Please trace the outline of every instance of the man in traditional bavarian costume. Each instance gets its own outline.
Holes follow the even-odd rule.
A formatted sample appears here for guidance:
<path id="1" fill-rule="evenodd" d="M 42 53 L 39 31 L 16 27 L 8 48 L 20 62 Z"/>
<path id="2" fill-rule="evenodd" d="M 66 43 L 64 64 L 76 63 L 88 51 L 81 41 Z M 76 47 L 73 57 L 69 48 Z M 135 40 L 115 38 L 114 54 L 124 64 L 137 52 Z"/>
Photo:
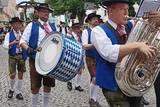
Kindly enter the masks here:
<path id="1" fill-rule="evenodd" d="M 91 35 L 91 41 L 97 51 L 96 58 L 96 84 L 100 86 L 102 88 L 103 94 L 105 97 L 110 107 L 143 107 L 143 105 L 141 102 L 141 97 L 129 97 L 123 94 L 121 90 L 119 88 L 115 78 L 115 72 L 116 64 L 125 56 L 136 51 L 138 51 L 142 54 L 146 56 L 146 58 L 150 58 L 154 57 L 155 53 L 155 47 L 147 45 L 146 44 L 145 42 L 141 42 L 125 43 L 128 34 L 133 26 L 131 21 L 128 21 L 128 13 L 129 5 L 128 7 L 129 1 L 130 0 L 106 0 L 102 2 L 103 5 L 107 7 L 108 17 L 108 21 L 105 23 L 93 28 Z"/>
<path id="2" fill-rule="evenodd" d="M 90 90 L 89 103 L 91 107 L 96 107 L 100 104 L 97 101 L 97 92 L 99 87 L 95 84 L 96 68 L 95 54 L 94 54 L 96 50 L 95 49 L 91 42 L 91 32 L 94 27 L 98 25 L 99 25 L 99 20 L 101 16 L 96 14 L 97 13 L 90 13 L 87 17 L 85 21 L 85 22 L 89 24 L 87 29 L 83 30 L 82 35 L 82 41 L 83 47 L 84 47 L 86 51 L 85 52 L 86 58 L 85 56 L 86 60 L 86 64 L 91 78 L 90 81 Z"/>
<path id="3" fill-rule="evenodd" d="M 9 23 L 11 24 L 12 28 L 10 32 L 6 34 L 3 46 L 5 46 L 3 47 L 10 49 L 8 50 L 9 58 L 9 69 L 10 75 L 9 73 L 10 79 L 10 89 L 8 94 L 8 98 L 12 98 L 14 93 L 14 91 L 16 91 L 16 98 L 20 100 L 23 100 L 22 92 L 21 92 L 23 80 L 23 74 L 26 70 L 25 64 L 26 54 L 25 56 L 25 51 L 21 49 L 19 45 L 19 41 L 21 36 L 20 28 L 23 21 L 21 20 L 17 17 L 13 17 Z M 16 74 L 16 69 L 18 72 L 18 77 L 16 89 L 17 90 L 14 90 Z"/>
<path id="4" fill-rule="evenodd" d="M 70 92 L 72 89 L 72 81 L 75 85 L 75 90 L 80 91 L 81 92 L 85 90 L 81 87 L 81 79 L 83 68 L 85 66 L 82 66 L 79 72 L 75 77 L 75 78 L 68 82 L 67 83 L 67 87 L 69 90 Z M 81 38 L 81 31 L 80 27 L 81 29 L 80 23 L 73 23 L 72 26 L 72 31 L 70 37 L 71 35 L 71 39 L 72 38 L 79 42 L 80 43 L 82 43 Z"/>
<path id="5" fill-rule="evenodd" d="M 49 8 L 49 5 L 45 3 L 40 3 L 34 8 L 38 11 L 37 12 L 39 18 L 38 21 L 34 21 L 28 24 L 23 33 L 22 37 L 20 41 L 20 45 L 25 49 L 28 51 L 29 58 L 30 74 L 31 82 L 32 100 L 32 107 L 36 107 L 37 105 L 38 98 L 39 94 L 39 90 L 43 83 L 43 107 L 48 107 L 49 105 L 49 98 L 51 90 L 52 89 L 50 88 L 55 86 L 55 80 L 51 78 L 38 74 L 35 68 L 35 60 L 36 50 L 38 47 L 40 43 L 45 36 L 49 36 L 48 34 L 53 31 L 56 31 L 55 26 L 52 24 L 51 24 L 48 22 L 49 14 L 53 12 L 53 10 Z"/>

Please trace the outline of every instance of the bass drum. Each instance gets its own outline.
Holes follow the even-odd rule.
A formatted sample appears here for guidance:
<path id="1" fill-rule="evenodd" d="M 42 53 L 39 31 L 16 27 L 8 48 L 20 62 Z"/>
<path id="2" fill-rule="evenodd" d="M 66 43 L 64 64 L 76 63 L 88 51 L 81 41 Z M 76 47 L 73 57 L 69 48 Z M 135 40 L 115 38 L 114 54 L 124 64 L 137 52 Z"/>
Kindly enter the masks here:
<path id="1" fill-rule="evenodd" d="M 83 56 L 84 50 L 82 49 L 82 45 L 74 40 L 65 37 L 59 33 L 53 33 L 44 39 L 40 44 L 41 51 L 39 52 L 37 52 L 35 62 L 36 69 L 39 74 L 51 77 L 65 82 L 70 80 L 75 77 L 75 76 L 79 71 L 79 70 L 83 64 Z"/>

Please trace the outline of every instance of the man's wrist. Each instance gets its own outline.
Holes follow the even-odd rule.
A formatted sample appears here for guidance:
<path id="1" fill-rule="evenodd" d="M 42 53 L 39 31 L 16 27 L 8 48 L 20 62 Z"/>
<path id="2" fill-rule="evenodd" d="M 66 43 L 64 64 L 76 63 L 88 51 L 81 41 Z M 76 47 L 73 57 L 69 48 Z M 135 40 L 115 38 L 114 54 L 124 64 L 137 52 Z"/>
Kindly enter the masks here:
<path id="1" fill-rule="evenodd" d="M 30 47 L 29 48 L 28 46 L 27 51 L 29 54 L 34 52 L 34 49 Z"/>

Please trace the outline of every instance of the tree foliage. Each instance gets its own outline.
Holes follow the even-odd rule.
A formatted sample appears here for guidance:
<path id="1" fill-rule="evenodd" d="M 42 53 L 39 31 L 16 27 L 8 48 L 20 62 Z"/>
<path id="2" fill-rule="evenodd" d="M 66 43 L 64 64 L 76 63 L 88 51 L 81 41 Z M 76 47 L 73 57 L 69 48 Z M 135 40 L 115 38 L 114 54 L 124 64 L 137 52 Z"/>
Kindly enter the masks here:
<path id="1" fill-rule="evenodd" d="M 138 4 L 139 4 L 141 0 L 128 0 L 130 1 L 129 10 L 129 16 L 135 16 L 136 13 L 135 13 L 133 5 L 134 5 L 136 1 Z"/>
<path id="2" fill-rule="evenodd" d="M 100 0 L 46 0 L 46 2 L 50 4 L 55 11 L 54 12 L 56 15 L 63 14 L 67 11 L 73 13 L 77 14 L 77 13 L 86 11 L 84 10 L 84 6 L 85 2 L 91 2 L 97 4 L 98 4 Z"/>
<path id="3" fill-rule="evenodd" d="M 98 7 L 98 2 L 99 4 L 100 0 L 46 0 L 46 3 L 50 4 L 53 9 L 54 9 L 54 13 L 55 15 L 59 15 L 67 13 L 71 13 L 73 17 L 77 15 L 79 19 L 80 23 L 83 23 L 83 20 L 85 16 L 85 10 L 84 8 L 85 2 L 90 2 L 95 3 Z"/>
<path id="4" fill-rule="evenodd" d="M 65 14 L 67 12 L 72 13 L 72 15 L 77 15 L 80 21 L 81 22 L 84 18 L 85 14 L 85 10 L 84 8 L 85 2 L 89 2 L 94 3 L 98 8 L 98 6 L 102 0 L 46 0 L 46 3 L 50 4 L 51 6 L 54 10 L 54 14 L 57 15 Z M 133 7 L 134 6 L 130 5 L 130 12 L 131 14 L 129 15 L 134 16 L 135 12 L 134 13 Z M 128 0 L 132 3 L 130 4 L 134 4 L 136 2 L 140 3 L 138 2 L 141 0 Z"/>

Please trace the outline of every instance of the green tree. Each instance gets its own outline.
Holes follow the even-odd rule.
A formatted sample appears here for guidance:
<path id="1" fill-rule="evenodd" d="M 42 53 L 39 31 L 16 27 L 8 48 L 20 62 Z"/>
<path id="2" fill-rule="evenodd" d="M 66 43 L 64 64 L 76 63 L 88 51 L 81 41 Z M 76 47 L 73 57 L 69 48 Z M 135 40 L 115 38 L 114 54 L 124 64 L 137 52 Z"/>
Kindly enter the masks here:
<path id="1" fill-rule="evenodd" d="M 83 22 L 85 15 L 85 10 L 84 8 L 85 2 L 89 2 L 94 3 L 97 8 L 98 6 L 102 0 L 46 0 L 46 3 L 50 4 L 51 6 L 54 10 L 54 14 L 56 15 L 65 14 L 67 12 L 73 13 L 72 14 L 72 16 L 76 16 L 77 14 L 80 23 L 84 23 Z M 135 14 L 135 12 L 133 6 L 134 3 L 137 2 L 139 3 L 140 0 L 129 0 L 131 3 L 129 10 L 130 16 L 134 16 Z"/>
<path id="2" fill-rule="evenodd" d="M 141 0 L 128 0 L 130 1 L 129 10 L 129 16 L 135 16 L 136 13 L 135 13 L 133 5 L 137 2 L 139 4 Z"/>
<path id="3" fill-rule="evenodd" d="M 85 2 L 91 2 L 96 4 L 97 7 L 99 5 L 97 4 L 101 1 L 99 0 L 46 0 L 46 3 L 50 4 L 51 6 L 54 10 L 54 14 L 57 15 L 64 14 L 68 12 L 69 12 L 73 15 L 71 16 L 74 17 L 77 15 L 80 23 L 84 23 L 83 22 L 85 15 L 85 10 L 84 8 Z"/>

